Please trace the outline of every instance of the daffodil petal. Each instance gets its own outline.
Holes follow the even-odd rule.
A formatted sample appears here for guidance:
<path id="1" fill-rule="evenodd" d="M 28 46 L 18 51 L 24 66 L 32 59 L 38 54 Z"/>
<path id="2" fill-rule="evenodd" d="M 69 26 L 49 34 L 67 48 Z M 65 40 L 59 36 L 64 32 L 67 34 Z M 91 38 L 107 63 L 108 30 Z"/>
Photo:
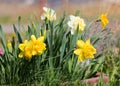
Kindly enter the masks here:
<path id="1" fill-rule="evenodd" d="M 22 52 L 20 53 L 19 53 L 18 57 L 21 58 L 23 58 L 23 54 L 25 53 Z"/>
<path id="2" fill-rule="evenodd" d="M 78 48 L 82 48 L 84 45 L 85 44 L 84 41 L 80 40 L 77 41 L 77 46 Z"/>
<path id="3" fill-rule="evenodd" d="M 19 47 L 20 50 L 23 51 L 24 51 L 25 45 L 26 44 L 20 44 Z"/>
<path id="4" fill-rule="evenodd" d="M 39 41 L 44 42 L 44 36 L 40 36 L 42 37 L 38 38 Z"/>
<path id="5" fill-rule="evenodd" d="M 80 50 L 82 49 L 75 49 L 74 52 L 76 55 L 80 55 L 82 51 Z"/>
<path id="6" fill-rule="evenodd" d="M 86 44 L 90 45 L 90 40 L 89 38 L 86 42 Z"/>
<path id="7" fill-rule="evenodd" d="M 35 35 L 31 35 L 31 40 L 33 41 L 37 40 L 36 39 Z"/>
<path id="8" fill-rule="evenodd" d="M 70 20 L 74 20 L 75 18 L 75 16 L 71 15 L 70 16 Z"/>
<path id="9" fill-rule="evenodd" d="M 84 60 L 84 59 L 80 54 L 78 57 L 78 61 L 81 62 L 85 61 Z"/>
<path id="10" fill-rule="evenodd" d="M 48 8 L 47 7 L 43 7 L 43 9 L 46 13 L 48 10 Z"/>

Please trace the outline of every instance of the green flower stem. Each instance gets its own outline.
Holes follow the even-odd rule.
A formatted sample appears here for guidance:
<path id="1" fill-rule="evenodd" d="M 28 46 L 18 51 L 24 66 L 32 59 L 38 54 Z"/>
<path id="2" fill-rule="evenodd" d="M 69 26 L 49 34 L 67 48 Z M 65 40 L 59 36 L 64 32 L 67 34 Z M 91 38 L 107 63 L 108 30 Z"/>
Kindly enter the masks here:
<path id="1" fill-rule="evenodd" d="M 48 38 L 49 51 L 50 55 L 49 58 L 49 62 L 50 68 L 53 68 L 53 60 L 51 59 L 53 56 L 53 48 L 52 44 L 53 40 L 53 22 L 51 22 L 49 21 L 50 30 L 50 34 Z M 46 25 L 47 27 L 47 24 Z"/>
<path id="2" fill-rule="evenodd" d="M 53 40 L 53 23 L 50 22 L 50 49 L 51 47 L 50 55 L 52 58 L 53 54 L 53 48 L 52 44 Z"/>

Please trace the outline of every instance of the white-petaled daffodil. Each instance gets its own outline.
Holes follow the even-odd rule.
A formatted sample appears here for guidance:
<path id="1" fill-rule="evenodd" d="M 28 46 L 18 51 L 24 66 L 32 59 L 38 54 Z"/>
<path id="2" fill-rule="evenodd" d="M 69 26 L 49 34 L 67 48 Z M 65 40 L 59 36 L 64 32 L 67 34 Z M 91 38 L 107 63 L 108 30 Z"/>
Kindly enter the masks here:
<path id="1" fill-rule="evenodd" d="M 56 13 L 53 9 L 45 7 L 43 7 L 44 12 L 41 16 L 41 20 L 44 20 L 48 22 L 48 21 L 52 21 L 56 20 Z"/>
<path id="2" fill-rule="evenodd" d="M 81 33 L 84 29 L 86 25 L 84 21 L 84 19 L 83 19 L 78 16 L 76 16 L 70 15 L 70 21 L 68 21 L 68 25 L 71 29 L 71 34 L 73 35 L 77 29 L 78 27 L 78 32 Z"/>

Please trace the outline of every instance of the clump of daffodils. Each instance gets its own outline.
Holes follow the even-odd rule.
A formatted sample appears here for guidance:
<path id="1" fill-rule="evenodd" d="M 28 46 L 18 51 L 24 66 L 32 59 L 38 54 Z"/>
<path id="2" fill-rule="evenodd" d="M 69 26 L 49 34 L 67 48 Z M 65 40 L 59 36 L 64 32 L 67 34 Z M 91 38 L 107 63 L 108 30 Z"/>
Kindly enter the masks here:
<path id="1" fill-rule="evenodd" d="M 23 58 L 23 57 L 28 60 L 29 59 L 33 58 L 31 57 L 37 55 L 41 55 L 43 52 L 44 51 L 46 50 L 46 44 L 44 42 L 44 37 L 43 36 L 38 38 L 36 38 L 33 34 L 31 37 L 31 40 L 27 41 L 29 40 L 25 40 L 24 43 L 20 44 L 19 43 L 19 48 L 21 51 L 19 55 L 19 58 Z"/>
<path id="2" fill-rule="evenodd" d="M 44 12 L 45 11 L 41 16 L 41 20 L 44 20 L 48 22 L 48 21 L 52 21 L 56 20 L 56 14 L 54 10 L 50 8 L 44 7 L 43 8 Z"/>
<path id="3" fill-rule="evenodd" d="M 77 42 L 77 46 L 75 50 L 74 51 L 75 54 L 78 55 L 78 60 L 79 62 L 83 62 L 85 60 L 90 58 L 94 58 L 94 54 L 96 54 L 96 49 L 92 46 L 94 45 L 90 44 L 90 40 L 88 40 L 85 42 L 81 40 L 78 40 Z"/>
<path id="4" fill-rule="evenodd" d="M 68 21 L 68 25 L 71 29 L 71 34 L 73 35 L 78 28 L 78 32 L 81 33 L 84 29 L 86 25 L 85 24 L 84 20 L 78 16 L 73 16 L 72 14 L 70 17 L 70 21 Z"/>
<path id="5" fill-rule="evenodd" d="M 101 14 L 100 18 L 98 19 L 100 20 L 102 24 L 102 28 L 104 29 L 109 22 L 108 17 L 107 19 L 107 14 Z"/>

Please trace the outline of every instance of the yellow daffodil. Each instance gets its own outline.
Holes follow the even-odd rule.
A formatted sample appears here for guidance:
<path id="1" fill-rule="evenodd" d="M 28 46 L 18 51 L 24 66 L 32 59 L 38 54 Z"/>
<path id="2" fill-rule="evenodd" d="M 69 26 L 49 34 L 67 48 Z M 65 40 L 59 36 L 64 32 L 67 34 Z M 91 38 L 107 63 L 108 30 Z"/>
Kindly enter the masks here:
<path id="1" fill-rule="evenodd" d="M 88 40 L 85 42 L 81 40 L 78 40 L 77 42 L 77 46 L 75 50 L 74 51 L 75 54 L 78 55 L 78 61 L 81 62 L 85 60 L 85 59 L 94 58 L 94 54 L 96 54 L 96 49 L 90 44 L 90 40 Z"/>
<path id="2" fill-rule="evenodd" d="M 84 29 L 86 25 L 85 24 L 84 20 L 78 16 L 75 16 L 71 15 L 70 17 L 70 21 L 68 21 L 68 25 L 71 29 L 71 34 L 73 35 L 77 29 L 77 27 L 80 34 Z"/>
<path id="3" fill-rule="evenodd" d="M 8 51 L 11 53 L 12 53 L 12 44 L 13 43 L 9 42 L 7 44 Z"/>
<path id="4" fill-rule="evenodd" d="M 11 47 L 12 46 L 11 42 L 8 42 L 7 45 L 7 47 Z"/>
<path id="5" fill-rule="evenodd" d="M 33 44 L 34 46 L 33 47 L 32 54 L 34 55 L 38 54 L 36 55 L 41 55 L 44 50 L 46 50 L 46 46 L 44 42 L 43 44 L 44 40 L 44 37 L 43 36 L 37 39 L 36 38 L 33 34 L 31 37 L 32 46 Z"/>
<path id="6" fill-rule="evenodd" d="M 32 58 L 32 56 L 37 55 L 41 55 L 43 52 L 44 51 L 46 50 L 46 44 L 44 42 L 44 37 L 40 37 L 37 39 L 33 34 L 31 37 L 31 40 L 27 41 L 29 40 L 25 40 L 24 43 L 20 44 L 19 47 L 19 48 L 21 51 L 19 55 L 19 58 L 25 57 L 26 60 L 27 58 L 27 60 Z"/>
<path id="7" fill-rule="evenodd" d="M 56 14 L 54 10 L 50 8 L 44 7 L 43 6 L 43 10 L 46 12 L 42 14 L 41 19 L 42 20 L 46 20 L 47 22 L 50 21 L 56 20 Z"/>
<path id="8" fill-rule="evenodd" d="M 105 26 L 109 23 L 108 17 L 107 19 L 107 14 L 103 14 L 100 16 L 100 20 L 102 24 L 102 27 L 104 30 Z"/>

